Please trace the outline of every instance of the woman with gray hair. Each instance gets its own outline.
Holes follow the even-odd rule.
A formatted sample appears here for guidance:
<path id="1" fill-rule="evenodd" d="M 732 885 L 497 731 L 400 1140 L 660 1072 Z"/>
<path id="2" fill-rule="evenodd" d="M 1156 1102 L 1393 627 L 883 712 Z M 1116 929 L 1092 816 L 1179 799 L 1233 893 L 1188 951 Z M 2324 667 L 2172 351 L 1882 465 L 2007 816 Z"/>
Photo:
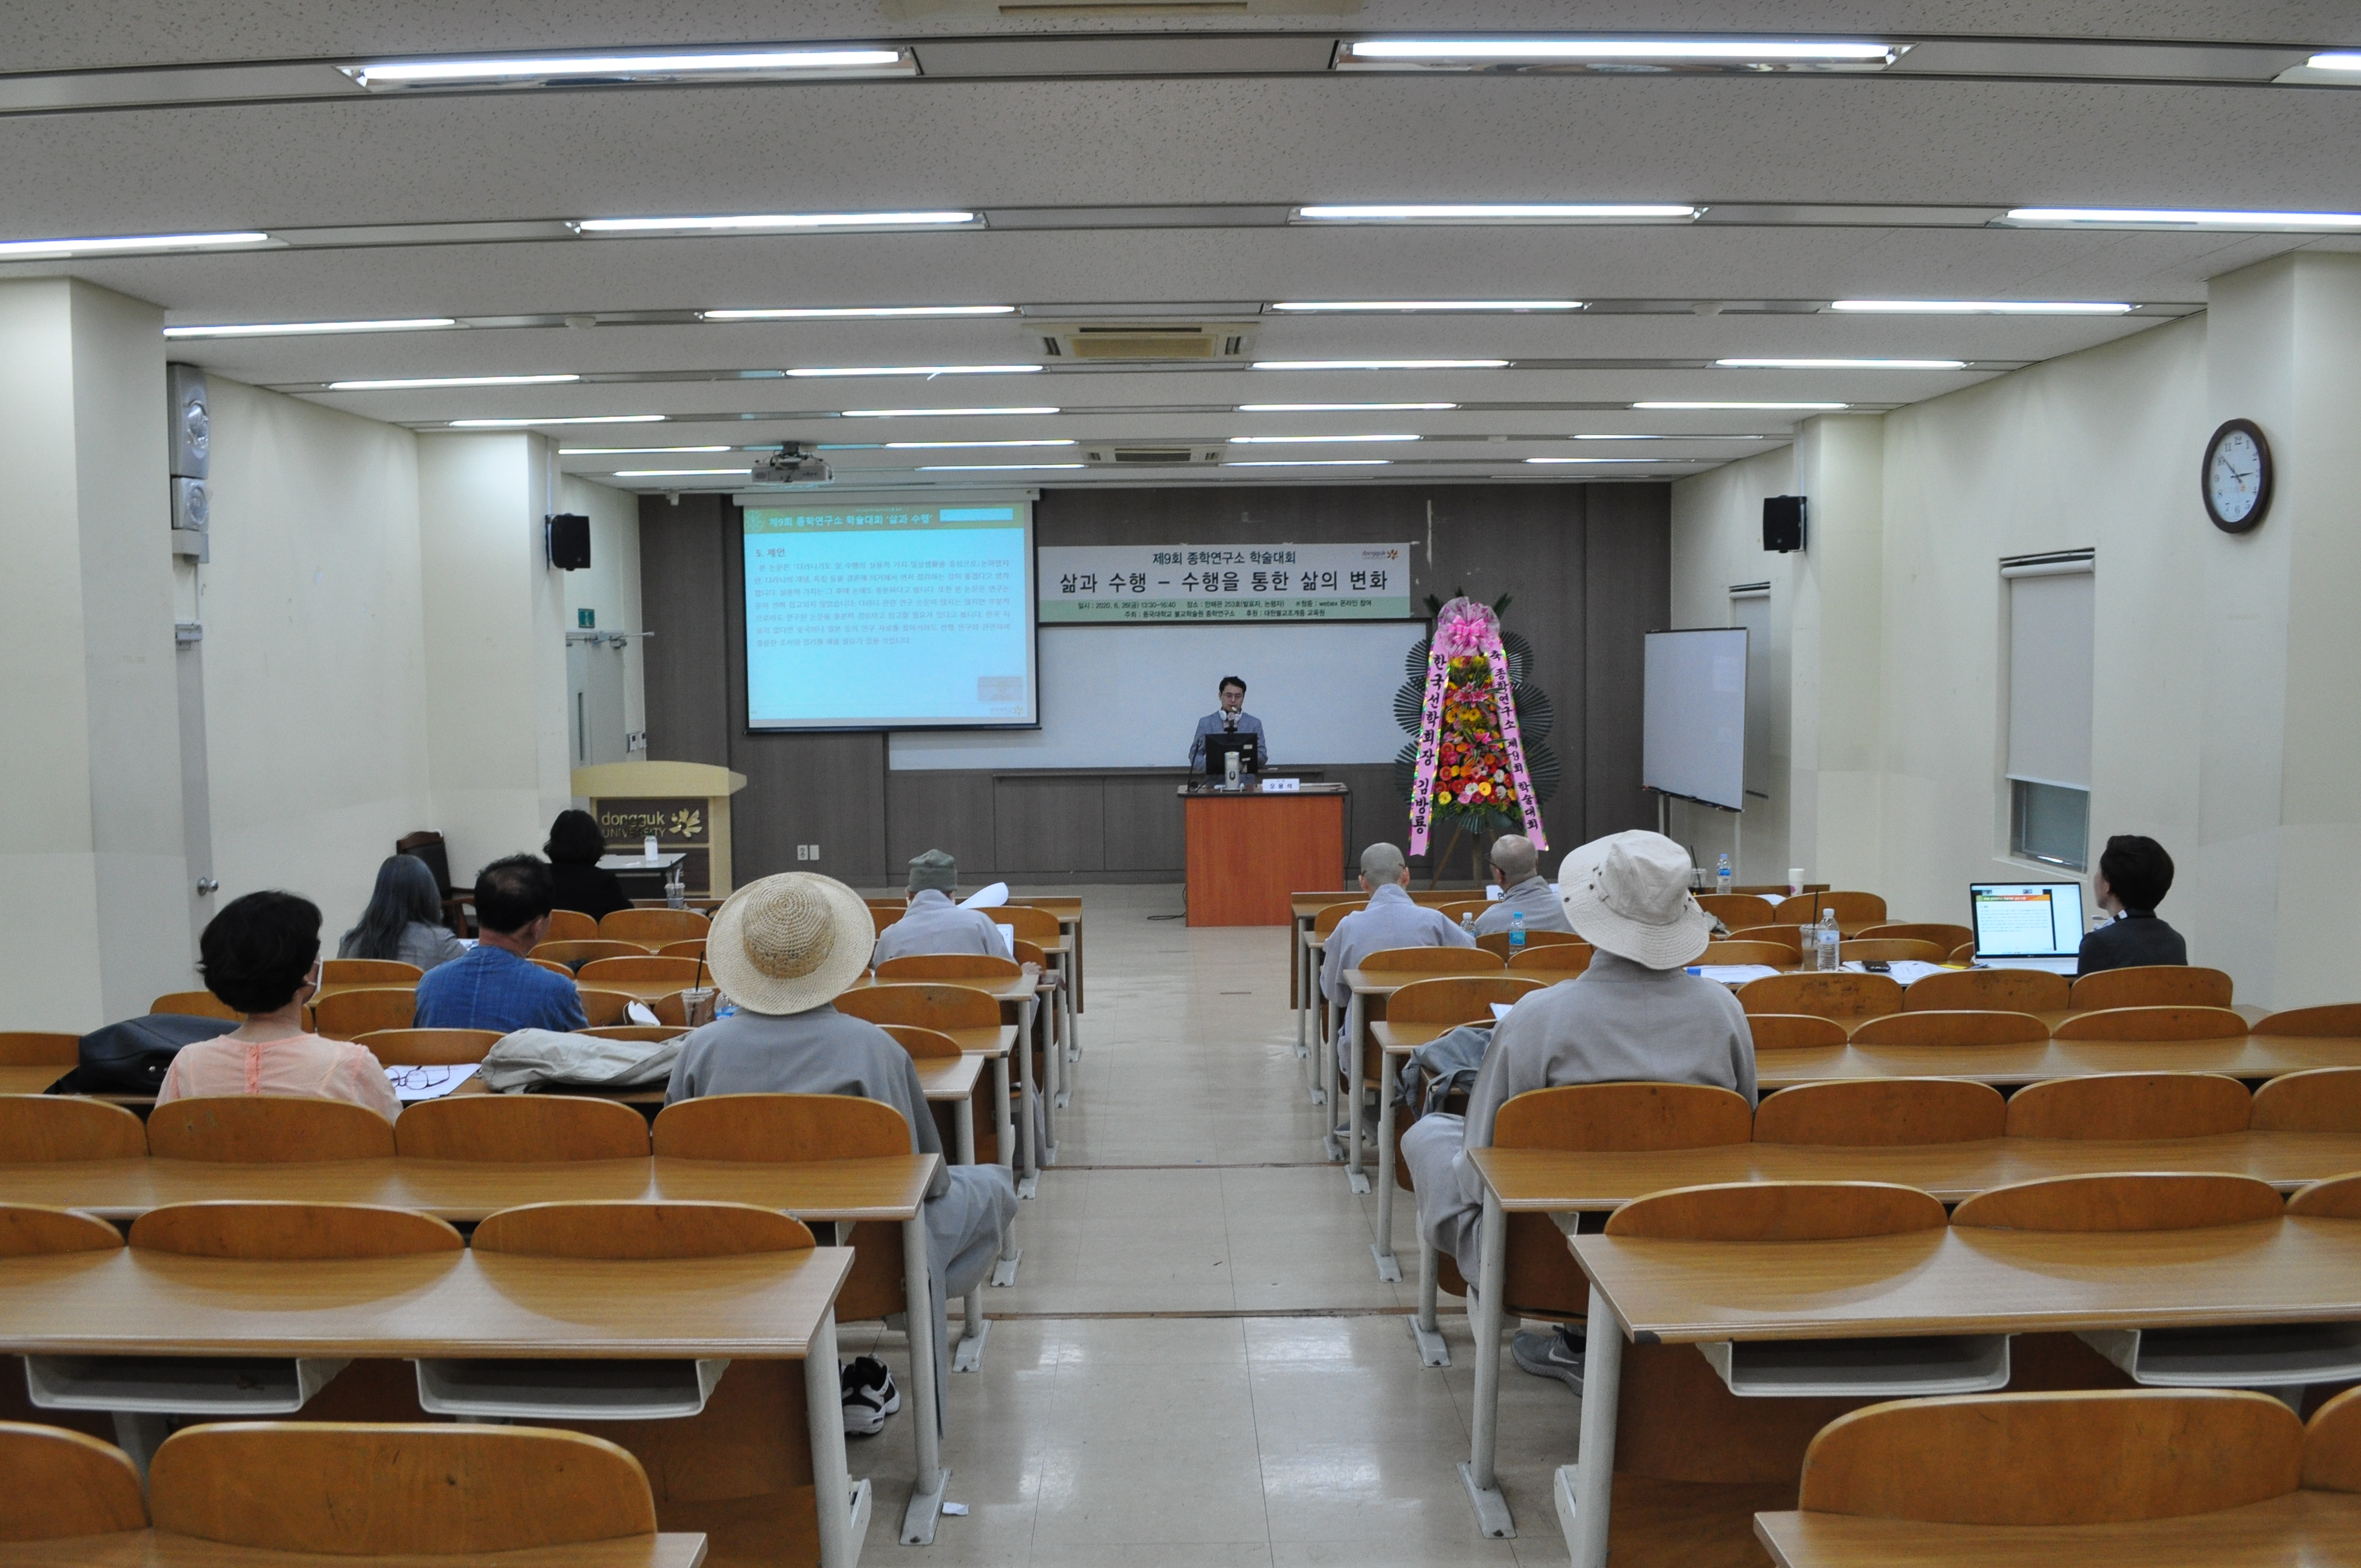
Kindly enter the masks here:
<path id="1" fill-rule="evenodd" d="M 444 913 L 441 891 L 431 869 L 416 856 L 397 853 L 381 863 L 371 899 L 356 926 L 344 934 L 336 952 L 339 959 L 389 959 L 412 964 L 423 971 L 464 955 L 466 948 L 442 922 Z"/>

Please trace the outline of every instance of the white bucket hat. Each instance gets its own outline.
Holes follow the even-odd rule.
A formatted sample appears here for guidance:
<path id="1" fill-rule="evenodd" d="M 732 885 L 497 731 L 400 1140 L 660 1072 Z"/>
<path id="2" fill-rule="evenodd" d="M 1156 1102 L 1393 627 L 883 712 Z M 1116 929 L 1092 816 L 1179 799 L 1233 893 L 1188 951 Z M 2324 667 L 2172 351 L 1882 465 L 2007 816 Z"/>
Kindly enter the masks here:
<path id="1" fill-rule="evenodd" d="M 1691 858 L 1679 844 L 1653 831 L 1629 830 L 1585 844 L 1568 854 L 1558 873 L 1562 902 L 1576 933 L 1594 947 L 1654 970 L 1671 970 L 1695 962 L 1708 943 L 1713 922 L 1687 892 L 1692 872 Z"/>
<path id="2" fill-rule="evenodd" d="M 809 873 L 781 873 L 759 880 L 734 893 L 713 916 L 707 946 L 707 963 L 719 988 L 738 1006 L 755 1013 L 776 1015 L 798 1014 L 832 1001 L 853 984 L 868 965 L 876 940 L 874 920 L 860 894 L 833 878 Z"/>

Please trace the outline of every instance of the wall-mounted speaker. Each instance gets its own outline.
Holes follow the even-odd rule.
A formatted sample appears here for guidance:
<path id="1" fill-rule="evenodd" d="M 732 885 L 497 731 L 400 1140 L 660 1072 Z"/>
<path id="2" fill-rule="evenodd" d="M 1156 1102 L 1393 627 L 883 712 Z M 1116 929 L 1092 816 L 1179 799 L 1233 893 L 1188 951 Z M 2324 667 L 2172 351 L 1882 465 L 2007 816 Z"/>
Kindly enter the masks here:
<path id="1" fill-rule="evenodd" d="M 589 521 L 587 516 L 572 514 L 554 514 L 546 519 L 548 557 L 551 567 L 567 571 L 588 568 L 591 564 Z"/>
<path id="2" fill-rule="evenodd" d="M 167 365 L 170 475 L 202 479 L 209 476 L 210 420 L 205 371 L 200 367 L 177 363 Z"/>
<path id="3" fill-rule="evenodd" d="M 1766 552 L 1789 553 L 1802 551 L 1805 547 L 1806 498 L 1799 496 L 1776 496 L 1765 498 L 1763 504 L 1763 547 Z"/>

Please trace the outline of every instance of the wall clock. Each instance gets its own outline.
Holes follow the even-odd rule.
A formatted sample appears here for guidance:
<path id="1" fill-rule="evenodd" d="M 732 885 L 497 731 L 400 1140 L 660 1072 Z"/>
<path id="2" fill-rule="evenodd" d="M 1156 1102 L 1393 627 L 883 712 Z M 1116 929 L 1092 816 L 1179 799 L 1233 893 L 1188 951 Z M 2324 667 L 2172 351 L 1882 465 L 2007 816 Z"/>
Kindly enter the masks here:
<path id="1" fill-rule="evenodd" d="M 2201 475 L 2201 488 L 2207 513 L 2216 527 L 2234 535 L 2250 531 L 2261 521 L 2271 501 L 2274 474 L 2270 451 L 2263 432 L 2251 420 L 2233 419 L 2221 425 L 2206 446 Z"/>

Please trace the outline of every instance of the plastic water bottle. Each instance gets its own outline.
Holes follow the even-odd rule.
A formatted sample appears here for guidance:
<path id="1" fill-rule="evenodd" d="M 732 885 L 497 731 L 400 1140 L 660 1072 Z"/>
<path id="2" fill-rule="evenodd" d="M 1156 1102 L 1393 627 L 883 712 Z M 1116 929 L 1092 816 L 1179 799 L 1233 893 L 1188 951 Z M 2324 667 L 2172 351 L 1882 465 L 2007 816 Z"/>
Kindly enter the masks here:
<path id="1" fill-rule="evenodd" d="M 1716 893 L 1726 895 L 1731 892 L 1733 874 L 1729 855 L 1724 853 L 1719 856 L 1716 874 Z"/>
<path id="2" fill-rule="evenodd" d="M 645 836 L 643 841 L 643 859 L 649 862 L 654 862 L 658 858 L 660 852 L 657 836 L 651 834 Z"/>
<path id="3" fill-rule="evenodd" d="M 1475 917 L 1472 913 L 1463 913 L 1461 926 L 1463 932 L 1468 936 L 1472 942 L 1476 936 L 1475 924 Z"/>
<path id="4" fill-rule="evenodd" d="M 1834 911 L 1829 909 L 1824 911 L 1816 931 L 1816 970 L 1836 971 L 1839 967 L 1839 946 L 1841 935 Z"/>
<path id="5" fill-rule="evenodd" d="M 1512 911 L 1509 930 L 1509 945 L 1512 956 L 1525 948 L 1526 935 L 1524 916 L 1522 911 Z"/>

